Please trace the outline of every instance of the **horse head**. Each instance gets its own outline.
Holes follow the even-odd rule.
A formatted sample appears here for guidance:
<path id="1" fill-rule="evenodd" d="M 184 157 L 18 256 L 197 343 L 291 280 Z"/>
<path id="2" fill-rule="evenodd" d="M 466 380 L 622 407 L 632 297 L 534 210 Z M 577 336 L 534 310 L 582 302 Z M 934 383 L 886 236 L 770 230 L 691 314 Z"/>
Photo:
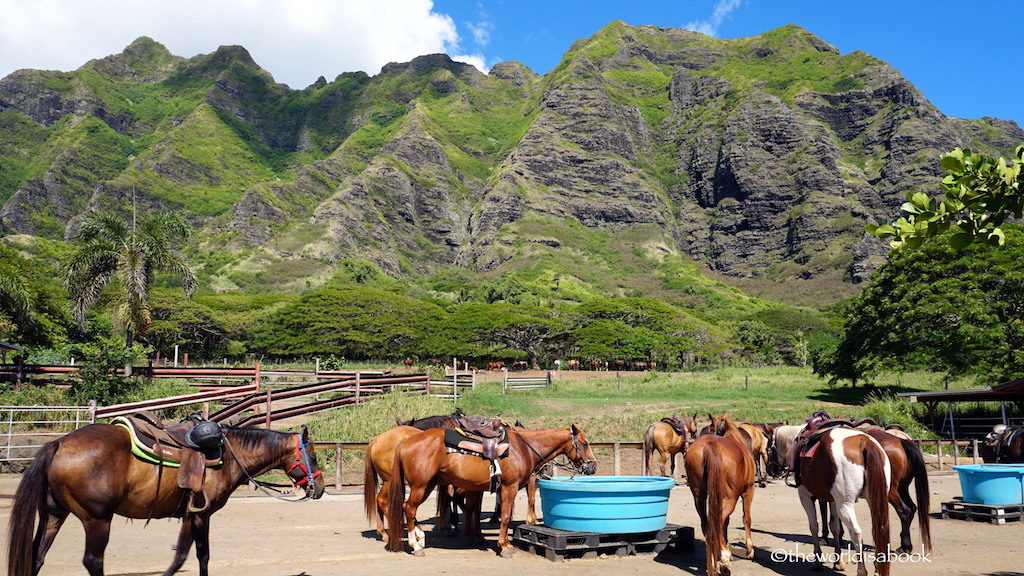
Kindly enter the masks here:
<path id="1" fill-rule="evenodd" d="M 294 435 L 296 443 L 292 462 L 286 469 L 287 474 L 295 486 L 302 487 L 305 491 L 305 498 L 318 499 L 323 495 L 325 488 L 322 472 L 317 461 L 314 444 L 309 437 L 308 429 L 303 425 L 302 433 Z"/>
<path id="2" fill-rule="evenodd" d="M 720 436 L 725 435 L 728 426 L 731 422 L 727 414 L 717 417 L 709 413 L 708 415 L 711 420 L 710 429 L 711 429 L 711 433 Z"/>
<path id="3" fill-rule="evenodd" d="M 584 475 L 591 475 L 596 474 L 597 462 L 583 429 L 573 423 L 570 429 L 571 443 L 570 449 L 565 452 L 567 456 L 576 468 L 580 470 Z"/>

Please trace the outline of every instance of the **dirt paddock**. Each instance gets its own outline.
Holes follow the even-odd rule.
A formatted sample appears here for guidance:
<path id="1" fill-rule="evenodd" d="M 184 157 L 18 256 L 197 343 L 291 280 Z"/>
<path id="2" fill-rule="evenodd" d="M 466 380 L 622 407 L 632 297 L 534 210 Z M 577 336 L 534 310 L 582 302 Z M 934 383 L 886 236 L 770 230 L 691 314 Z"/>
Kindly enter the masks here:
<path id="1" fill-rule="evenodd" d="M 289 503 L 251 494 L 244 488 L 212 519 L 210 572 L 217 576 L 379 576 L 385 574 L 423 576 L 465 574 L 552 576 L 704 574 L 704 547 L 699 528 L 694 553 L 680 553 L 669 549 L 659 555 L 576 559 L 555 563 L 520 549 L 511 560 L 495 555 L 496 526 L 485 525 L 488 549 L 468 548 L 459 537 L 441 538 L 430 533 L 432 522 L 426 522 L 428 549 L 425 557 L 388 553 L 363 516 L 361 495 L 351 491 L 327 494 L 319 501 Z M 893 575 L 972 575 L 1005 576 L 1024 572 L 1024 523 L 997 525 L 938 518 L 940 503 L 960 494 L 957 476 L 944 474 L 931 477 L 934 554 L 927 558 L 910 557 L 893 565 Z M 755 560 L 733 559 L 734 575 L 791 575 L 835 573 L 830 569 L 818 570 L 801 556 L 812 551 L 806 520 L 794 490 L 777 481 L 756 493 L 753 509 Z M 106 558 L 106 574 L 116 576 L 145 576 L 162 573 L 170 561 L 179 521 L 155 520 L 145 527 L 144 522 L 115 519 Z M 81 524 L 71 517 L 63 528 L 49 554 L 40 576 L 55 576 L 85 573 L 80 561 L 84 548 Z M 687 486 L 676 486 L 671 495 L 668 522 L 691 526 L 699 524 Z M 20 477 L 0 474 L 0 518 L 6 535 L 12 497 Z M 742 553 L 741 515 L 733 515 L 729 537 L 735 554 Z M 861 501 L 856 513 L 870 543 L 870 525 L 866 507 Z M 193 553 L 179 574 L 198 574 L 198 566 Z M 521 493 L 514 516 L 516 523 L 525 518 L 525 494 Z M 891 513 L 893 542 L 898 542 L 898 519 Z M 432 499 L 421 509 L 420 520 L 426 520 L 432 510 Z M 912 537 L 917 551 L 921 543 L 915 521 Z M 485 511 L 493 505 L 493 497 L 485 498 Z M 856 566 L 849 565 L 846 574 L 856 574 Z M 6 543 L 3 562 L 6 567 Z"/>

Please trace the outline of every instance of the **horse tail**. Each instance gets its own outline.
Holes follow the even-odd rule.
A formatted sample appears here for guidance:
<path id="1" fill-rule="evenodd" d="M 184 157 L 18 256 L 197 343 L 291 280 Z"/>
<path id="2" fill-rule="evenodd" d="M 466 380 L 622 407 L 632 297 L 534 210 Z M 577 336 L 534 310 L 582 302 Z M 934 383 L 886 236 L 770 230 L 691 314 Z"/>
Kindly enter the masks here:
<path id="1" fill-rule="evenodd" d="M 867 478 L 867 495 L 872 527 L 872 536 L 876 554 L 875 565 L 876 573 L 880 576 L 888 576 L 890 568 L 889 559 L 889 544 L 890 540 L 888 502 L 889 480 L 885 471 L 888 461 L 888 457 L 877 442 L 869 436 L 865 435 L 863 453 Z"/>
<path id="2" fill-rule="evenodd" d="M 654 450 L 654 433 L 655 425 L 651 424 L 647 428 L 644 434 L 643 443 L 644 462 L 648 475 L 653 475 L 650 466 L 650 458 Z"/>
<path id="3" fill-rule="evenodd" d="M 394 552 L 399 552 L 403 550 L 403 545 L 402 541 L 404 522 L 405 480 L 401 457 L 402 451 L 402 445 L 395 449 L 388 499 L 388 522 L 387 529 L 388 537 L 387 550 Z"/>
<path id="4" fill-rule="evenodd" d="M 43 516 L 49 489 L 47 474 L 55 453 L 59 446 L 58 442 L 52 442 L 43 446 L 37 454 L 33 462 L 23 476 L 14 497 L 9 524 L 8 551 L 8 576 L 32 576 L 35 572 L 35 563 L 36 547 L 33 543 L 35 520 L 38 516 L 41 523 L 45 520 Z"/>
<path id="5" fill-rule="evenodd" d="M 368 521 L 372 521 L 377 512 L 377 490 L 378 492 L 377 474 L 369 451 L 367 449 L 364 460 L 364 479 L 363 486 L 364 508 Z"/>
<path id="6" fill-rule="evenodd" d="M 706 554 L 706 560 L 709 567 L 716 565 L 720 560 L 726 537 L 723 530 L 724 520 L 722 512 L 726 486 L 725 475 L 722 467 L 719 447 L 712 443 L 708 443 L 704 452 L 704 477 L 708 523 L 707 531 L 705 532 Z"/>
<path id="7" fill-rule="evenodd" d="M 915 482 L 915 491 L 917 499 L 919 527 L 925 554 L 930 554 L 932 550 L 930 531 L 930 494 L 928 484 L 927 468 L 921 451 L 914 442 L 907 440 L 900 440 L 908 459 Z"/>

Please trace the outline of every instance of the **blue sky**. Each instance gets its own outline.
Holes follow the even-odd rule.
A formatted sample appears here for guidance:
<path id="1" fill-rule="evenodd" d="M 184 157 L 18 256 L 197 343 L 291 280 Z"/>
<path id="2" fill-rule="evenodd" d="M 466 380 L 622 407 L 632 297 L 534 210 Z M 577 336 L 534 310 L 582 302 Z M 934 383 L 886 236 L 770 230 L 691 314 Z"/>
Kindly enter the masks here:
<path id="1" fill-rule="evenodd" d="M 540 74 L 551 70 L 575 39 L 588 37 L 615 19 L 629 24 L 691 29 L 722 38 L 749 37 L 789 23 L 799 24 L 845 53 L 860 49 L 895 66 L 947 115 L 968 118 L 990 116 L 1024 122 L 1024 69 L 1020 46 L 1024 25 L 1019 2 L 931 0 L 926 2 L 867 0 L 840 3 L 820 0 L 424 0 L 0 0 L 0 78 L 19 68 L 74 70 L 90 59 L 117 53 L 138 36 L 149 36 L 185 57 L 211 52 L 221 45 L 240 44 L 279 81 L 300 89 L 322 75 L 331 80 L 342 72 L 362 70 L 375 75 L 385 63 L 407 61 L 420 54 L 443 52 L 486 69 L 498 61 L 519 60 Z"/>

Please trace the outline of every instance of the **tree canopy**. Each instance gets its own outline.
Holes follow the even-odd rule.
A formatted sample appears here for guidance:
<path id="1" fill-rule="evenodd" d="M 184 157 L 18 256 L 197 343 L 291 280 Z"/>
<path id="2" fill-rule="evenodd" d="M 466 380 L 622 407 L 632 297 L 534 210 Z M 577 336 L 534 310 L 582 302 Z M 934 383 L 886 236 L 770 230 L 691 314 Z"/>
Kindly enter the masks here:
<path id="1" fill-rule="evenodd" d="M 288 356 L 331 354 L 354 358 L 396 358 L 414 354 L 420 349 L 432 326 L 440 321 L 443 310 L 436 305 L 393 292 L 355 285 L 326 285 L 309 292 L 272 315 L 253 332 L 253 347 L 267 353 Z"/>
<path id="2" fill-rule="evenodd" d="M 952 377 L 971 375 L 990 383 L 1018 377 L 1024 367 L 1024 299 L 1024 230 L 1008 224 L 1003 231 L 1008 241 L 1002 250 L 992 250 L 984 244 L 974 244 L 957 251 L 945 237 L 922 243 L 919 250 L 894 252 L 889 260 L 876 271 L 868 287 L 857 297 L 844 306 L 845 332 L 836 346 L 815 361 L 815 372 L 836 382 L 840 380 L 857 381 L 868 379 L 881 370 L 906 370 L 920 368 L 943 372 Z"/>

